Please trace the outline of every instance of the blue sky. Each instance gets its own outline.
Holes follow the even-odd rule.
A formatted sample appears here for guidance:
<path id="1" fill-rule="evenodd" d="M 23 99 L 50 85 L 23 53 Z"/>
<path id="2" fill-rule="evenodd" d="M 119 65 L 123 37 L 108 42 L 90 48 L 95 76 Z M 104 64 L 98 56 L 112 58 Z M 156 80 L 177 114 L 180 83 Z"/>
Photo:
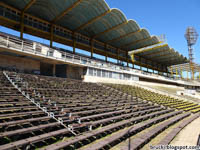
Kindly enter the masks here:
<path id="1" fill-rule="evenodd" d="M 195 27 L 196 31 L 200 34 L 200 0 L 105 0 L 111 8 L 118 8 L 126 14 L 127 19 L 133 19 L 138 23 L 141 28 L 145 28 L 149 31 L 151 35 L 158 35 L 165 34 L 168 42 L 169 46 L 173 48 L 182 54 L 188 57 L 188 53 L 187 44 L 184 36 L 187 26 L 191 26 Z M 200 40 L 198 40 L 196 45 L 194 45 L 194 52 L 195 62 L 200 63 Z"/>

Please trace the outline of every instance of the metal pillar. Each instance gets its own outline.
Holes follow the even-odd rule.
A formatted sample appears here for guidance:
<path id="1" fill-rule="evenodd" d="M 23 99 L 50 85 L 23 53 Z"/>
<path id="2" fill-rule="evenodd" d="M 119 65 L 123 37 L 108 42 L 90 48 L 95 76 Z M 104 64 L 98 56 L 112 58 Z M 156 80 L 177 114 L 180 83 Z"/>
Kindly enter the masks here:
<path id="1" fill-rule="evenodd" d="M 24 12 L 23 10 L 21 17 L 20 30 L 20 39 L 23 39 L 24 25 Z"/>
<path id="2" fill-rule="evenodd" d="M 93 41 L 91 39 L 91 58 L 93 58 L 94 49 L 93 45 Z"/>
<path id="3" fill-rule="evenodd" d="M 171 66 L 171 75 L 173 78 L 173 68 Z"/>
<path id="4" fill-rule="evenodd" d="M 132 61 L 134 64 L 135 60 L 134 53 L 132 53 L 131 56 Z"/>
<path id="5" fill-rule="evenodd" d="M 53 24 L 51 25 L 50 36 L 50 45 L 51 49 L 53 45 L 53 32 L 54 28 L 53 30 Z"/>
<path id="6" fill-rule="evenodd" d="M 117 50 L 117 62 L 119 65 L 119 47 Z"/>
<path id="7" fill-rule="evenodd" d="M 200 70 L 199 72 L 199 81 L 200 79 Z"/>
<path id="8" fill-rule="evenodd" d="M 180 75 L 181 79 L 183 79 L 182 70 L 182 68 L 180 68 Z"/>
<path id="9" fill-rule="evenodd" d="M 75 54 L 76 46 L 76 41 L 74 39 L 73 44 L 73 54 Z"/>
<path id="10" fill-rule="evenodd" d="M 127 50 L 126 55 L 127 67 L 129 66 L 128 59 L 129 61 L 128 56 L 128 52 Z"/>

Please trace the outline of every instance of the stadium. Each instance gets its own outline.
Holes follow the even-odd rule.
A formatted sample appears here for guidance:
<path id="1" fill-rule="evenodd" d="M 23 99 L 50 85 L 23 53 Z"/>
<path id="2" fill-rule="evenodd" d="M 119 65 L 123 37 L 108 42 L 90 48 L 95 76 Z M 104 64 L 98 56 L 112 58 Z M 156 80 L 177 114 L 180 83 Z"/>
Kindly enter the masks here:
<path id="1" fill-rule="evenodd" d="M 116 8 L 110 8 L 105 0 L 8 0 L 0 0 L 0 26 L 18 32 L 19 36 L 2 31 L 0 33 L 0 150 L 10 150 L 14 149 L 29 150 L 35 149 L 48 150 L 57 150 L 62 149 L 71 150 L 75 149 L 86 150 L 119 150 L 152 149 L 158 146 L 169 146 L 172 150 L 177 146 L 187 146 L 194 149 L 200 146 L 200 130 L 199 126 L 200 120 L 200 65 L 187 58 L 170 46 L 162 36 L 151 35 L 147 29 L 141 28 L 137 22 L 132 19 L 128 20 L 123 12 Z M 49 41 L 48 45 L 23 36 L 27 34 Z M 59 44 L 73 48 L 71 50 L 58 46 Z"/>

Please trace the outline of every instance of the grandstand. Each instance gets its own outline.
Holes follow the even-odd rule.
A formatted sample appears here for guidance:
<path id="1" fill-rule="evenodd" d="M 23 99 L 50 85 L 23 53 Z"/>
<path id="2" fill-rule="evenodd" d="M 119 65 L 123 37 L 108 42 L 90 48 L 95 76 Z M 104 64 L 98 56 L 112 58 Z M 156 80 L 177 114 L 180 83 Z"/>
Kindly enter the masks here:
<path id="1" fill-rule="evenodd" d="M 196 97 L 200 88 L 199 79 L 192 81 L 182 77 L 182 70 L 189 71 L 188 59 L 172 48 L 164 41 L 157 36 L 151 36 L 147 30 L 142 28 L 133 20 L 127 20 L 123 13 L 117 9 L 111 9 L 104 0 L 73 0 L 69 1 L 37 0 L 1 0 L 0 5 L 0 25 L 20 32 L 20 37 L 0 31 L 0 146 L 0 150 L 21 149 L 41 149 L 45 150 L 72 149 L 90 150 L 103 149 L 145 149 L 149 143 L 167 145 L 188 125 L 199 117 L 200 108 L 199 101 Z M 50 41 L 48 45 L 24 38 L 24 33 L 36 36 Z M 73 47 L 73 51 L 54 46 L 55 42 Z M 77 48 L 89 52 L 90 56 L 76 52 Z M 104 56 L 105 60 L 95 58 L 94 54 Z M 182 93 L 193 92 L 186 95 L 177 95 L 179 89 Z M 195 72 L 200 71 L 197 63 Z M 109 61 L 109 57 L 117 61 Z M 195 141 L 199 137 L 193 137 Z"/>

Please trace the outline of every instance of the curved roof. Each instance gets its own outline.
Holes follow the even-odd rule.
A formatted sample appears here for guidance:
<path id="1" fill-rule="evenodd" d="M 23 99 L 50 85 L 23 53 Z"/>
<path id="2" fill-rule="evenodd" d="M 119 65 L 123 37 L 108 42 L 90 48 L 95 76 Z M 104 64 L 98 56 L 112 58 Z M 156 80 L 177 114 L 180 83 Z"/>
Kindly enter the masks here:
<path id="1" fill-rule="evenodd" d="M 113 46 L 113 47 L 120 48 L 126 50 L 131 50 L 140 48 L 154 44 L 158 43 L 159 41 L 157 37 L 151 37 L 149 33 L 146 29 L 141 29 L 137 23 L 133 20 L 127 20 L 126 16 L 118 9 L 114 8 L 112 10 L 104 0 L 14 0 L 16 1 L 10 0 L 2 0 L 3 2 L 16 8 L 22 11 L 29 3 L 33 2 L 31 6 L 27 9 L 26 13 L 33 15 L 49 22 L 51 22 L 66 28 L 74 32 L 77 32 L 82 34 Z"/>
<path id="2" fill-rule="evenodd" d="M 156 61 L 157 62 L 161 64 L 165 64 L 167 66 L 175 65 L 176 64 L 180 64 L 188 62 L 187 58 L 180 54 L 172 48 L 170 48 L 168 44 L 160 45 L 162 44 L 157 44 L 157 46 L 152 47 L 148 48 L 144 48 L 130 52 L 130 54 L 132 53 L 137 54 L 137 55 L 147 59 L 148 60 Z"/>
<path id="3" fill-rule="evenodd" d="M 170 71 L 172 68 L 175 73 L 176 69 L 178 70 L 185 71 L 189 71 L 190 72 L 191 71 L 191 67 L 190 63 L 186 63 L 182 64 L 174 65 L 168 68 Z M 196 63 L 193 63 L 193 68 L 195 73 L 198 72 L 200 72 L 200 65 Z"/>
<path id="4" fill-rule="evenodd" d="M 70 30 L 74 33 L 79 33 L 88 37 L 102 42 L 112 46 L 119 49 L 127 51 L 137 50 L 143 48 L 147 48 L 161 43 L 156 36 L 151 36 L 147 30 L 139 27 L 136 21 L 132 20 L 127 20 L 126 16 L 120 10 L 115 8 L 111 9 L 105 1 L 106 0 L 13 0 L 0 0 L 4 3 L 18 9 L 19 10 L 49 22 L 51 24 L 55 24 Z M 149 60 L 155 61 L 158 63 L 164 64 L 168 66 L 187 62 L 187 59 L 167 46 L 154 48 L 150 51 L 145 51 L 139 54 L 135 54 L 140 56 Z"/>

